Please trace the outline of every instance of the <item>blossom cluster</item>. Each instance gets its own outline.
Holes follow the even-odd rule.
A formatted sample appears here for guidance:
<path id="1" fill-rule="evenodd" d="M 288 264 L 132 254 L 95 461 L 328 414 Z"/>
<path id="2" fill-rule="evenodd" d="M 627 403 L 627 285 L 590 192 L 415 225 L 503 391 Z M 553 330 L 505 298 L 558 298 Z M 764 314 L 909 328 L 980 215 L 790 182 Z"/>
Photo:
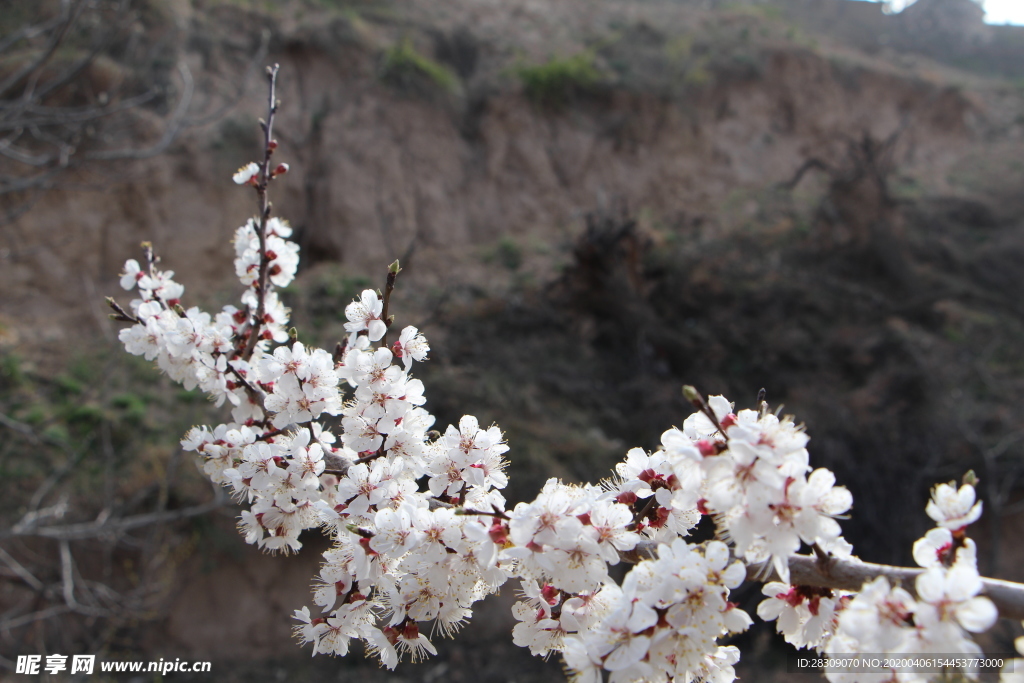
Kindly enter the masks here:
<path id="1" fill-rule="evenodd" d="M 468 415 L 439 433 L 426 406 L 425 387 L 411 372 L 429 353 L 429 344 L 417 328 L 407 325 L 390 346 L 388 302 L 399 268 L 393 263 L 385 295 L 368 289 L 345 308 L 347 337 L 334 353 L 303 344 L 288 329 L 289 313 L 274 292 L 294 279 L 300 254 L 287 223 L 265 213 L 235 231 L 235 272 L 244 289 L 239 307 L 228 305 L 215 315 L 181 305 L 184 290 L 147 250 L 146 269 L 133 259 L 126 262 L 120 285 L 139 294 L 121 319 L 134 323 L 119 333 L 127 351 L 153 361 L 174 380 L 232 406 L 232 422 L 192 428 L 180 442 L 214 483 L 227 487 L 244 506 L 238 525 L 247 542 L 271 552 L 296 552 L 302 531 L 319 527 L 333 540 L 313 587 L 313 605 L 295 611 L 297 637 L 317 654 L 346 655 L 355 639 L 392 669 L 404 654 L 415 660 L 437 651 L 424 631 L 452 635 L 470 618 L 473 604 L 515 577 L 521 584 L 513 641 L 538 656 L 560 653 L 574 679 L 583 683 L 643 681 L 732 681 L 740 652 L 721 640 L 748 628 L 752 619 L 731 600 L 731 592 L 750 576 L 768 578 L 757 612 L 795 646 L 833 653 L 978 653 L 970 634 L 987 630 L 998 616 L 992 602 L 982 596 L 974 543 L 965 530 L 982 513 L 973 486 L 939 485 L 925 511 L 938 525 L 914 545 L 914 558 L 922 568 L 912 593 L 880 576 L 855 593 L 791 583 L 790 560 L 804 548 L 829 561 L 852 560 L 837 520 L 851 509 L 852 497 L 829 470 L 810 468 L 806 432 L 791 418 L 771 413 L 765 405 L 737 411 L 726 398 L 687 394 L 697 410 L 663 435 L 654 453 L 634 447 L 601 485 L 573 485 L 550 479 L 535 500 L 508 507 L 501 491 L 508 485 L 503 434 Z M 236 173 L 235 182 L 266 192 L 264 165 L 251 163 Z M 715 538 L 698 544 L 689 538 L 703 518 Z M 635 564 L 619 585 L 609 569 L 625 559 Z M 829 672 L 830 681 L 865 680 L 856 672 Z M 892 673 L 900 681 L 927 680 L 926 674 Z"/>
<path id="2" fill-rule="evenodd" d="M 824 651 L 833 655 L 855 655 L 859 653 L 946 654 L 980 655 L 982 651 L 969 635 L 989 630 L 999 615 L 990 599 L 981 595 L 982 581 L 977 569 L 976 545 L 965 533 L 967 525 L 979 519 L 981 508 L 972 485 L 939 484 L 934 491 L 925 511 L 938 525 L 913 545 L 914 560 L 925 570 L 915 579 L 916 600 L 905 588 L 891 585 L 884 575 L 865 585 L 857 595 L 852 597 L 839 614 L 835 634 L 827 643 Z M 929 681 L 934 672 L 894 670 L 892 676 L 902 682 Z M 870 679 L 863 674 L 834 671 L 826 674 L 830 681 L 845 683 Z"/>
<path id="3" fill-rule="evenodd" d="M 301 549 L 300 533 L 320 527 L 334 538 L 312 595 L 320 614 L 299 609 L 297 635 L 317 653 L 346 654 L 352 639 L 360 639 L 391 668 L 403 652 L 416 657 L 435 650 L 417 624 L 433 621 L 442 633 L 451 634 L 470 616 L 470 605 L 506 582 L 512 561 L 498 556 L 508 532 L 503 522 L 506 444 L 498 427 L 483 428 L 469 415 L 440 435 L 431 431 L 435 418 L 424 409 L 424 384 L 410 375 L 414 363 L 425 360 L 430 346 L 415 327 L 407 326 L 390 347 L 383 341 L 392 320 L 383 320 L 384 301 L 371 289 L 346 308 L 348 339 L 335 355 L 288 337 L 288 313 L 273 290 L 290 284 L 298 266 L 298 248 L 285 221 L 269 217 L 250 220 L 235 232 L 235 272 L 244 287 L 240 307 L 226 306 L 215 316 L 181 305 L 184 290 L 147 250 L 148 269 L 133 260 L 126 262 L 120 285 L 139 294 L 124 317 L 135 323 L 119 333 L 128 352 L 146 357 L 187 388 L 200 388 L 219 404 L 227 400 L 233 407 L 231 423 L 193 427 L 182 440 L 183 449 L 197 453 L 202 471 L 246 504 L 238 526 L 248 542 L 270 551 L 292 552 Z M 247 166 L 239 184 L 251 184 L 260 169 L 256 163 Z"/>
<path id="4" fill-rule="evenodd" d="M 732 666 L 739 660 L 738 649 L 717 643 L 720 637 L 745 631 L 751 622 L 750 617 L 729 600 L 729 593 L 746 579 L 746 567 L 732 556 L 726 544 L 715 540 L 698 546 L 677 538 L 672 544 L 658 546 L 656 559 L 642 561 L 628 574 L 621 588 L 612 583 L 598 593 L 604 611 L 581 622 L 579 608 L 571 609 L 562 648 L 566 663 L 579 681 L 600 682 L 602 669 L 611 672 L 610 681 L 731 681 L 736 676 Z"/>

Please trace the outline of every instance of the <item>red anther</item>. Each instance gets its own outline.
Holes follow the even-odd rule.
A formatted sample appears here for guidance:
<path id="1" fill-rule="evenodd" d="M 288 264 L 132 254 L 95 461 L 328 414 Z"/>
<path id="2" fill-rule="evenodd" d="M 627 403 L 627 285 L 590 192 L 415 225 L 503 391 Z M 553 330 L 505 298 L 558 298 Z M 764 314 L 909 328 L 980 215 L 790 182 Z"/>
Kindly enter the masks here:
<path id="1" fill-rule="evenodd" d="M 737 420 L 737 415 L 730 413 L 720 420 L 720 425 L 723 431 L 736 424 Z"/>
<path id="2" fill-rule="evenodd" d="M 541 591 L 541 595 L 546 602 L 550 605 L 555 605 L 559 602 L 560 590 L 549 584 L 545 584 Z"/>
<path id="3" fill-rule="evenodd" d="M 635 493 L 630 491 L 624 491 L 617 496 L 615 500 L 619 503 L 626 505 L 631 505 L 635 503 L 638 499 Z"/>
<path id="4" fill-rule="evenodd" d="M 704 439 L 697 441 L 696 445 L 702 456 L 706 457 L 716 455 L 718 454 L 718 446 L 714 441 L 707 439 Z"/>
<path id="5" fill-rule="evenodd" d="M 588 525 L 592 525 L 592 521 L 589 512 L 588 513 L 584 513 L 580 515 L 577 515 L 577 517 L 583 524 Z"/>

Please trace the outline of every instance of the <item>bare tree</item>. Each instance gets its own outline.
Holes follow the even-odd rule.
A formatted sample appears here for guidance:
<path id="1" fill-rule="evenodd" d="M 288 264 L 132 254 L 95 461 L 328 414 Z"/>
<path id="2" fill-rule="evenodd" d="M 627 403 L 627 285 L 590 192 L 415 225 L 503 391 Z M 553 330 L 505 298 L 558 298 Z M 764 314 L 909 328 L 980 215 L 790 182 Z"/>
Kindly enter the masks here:
<path id="1" fill-rule="evenodd" d="M 233 93 L 214 92 L 209 99 L 218 101 L 201 114 L 192 112 L 196 90 L 191 73 L 181 58 L 182 45 L 181 32 L 162 3 L 145 0 L 39 0 L 35 2 L 0 1 L 0 226 L 8 224 L 31 207 L 43 192 L 62 184 L 83 183 L 82 168 L 151 157 L 166 151 L 185 127 L 217 120 L 240 97 L 249 74 L 233 79 L 238 89 Z M 265 34 L 249 65 L 249 73 L 266 55 L 268 38 Z"/>

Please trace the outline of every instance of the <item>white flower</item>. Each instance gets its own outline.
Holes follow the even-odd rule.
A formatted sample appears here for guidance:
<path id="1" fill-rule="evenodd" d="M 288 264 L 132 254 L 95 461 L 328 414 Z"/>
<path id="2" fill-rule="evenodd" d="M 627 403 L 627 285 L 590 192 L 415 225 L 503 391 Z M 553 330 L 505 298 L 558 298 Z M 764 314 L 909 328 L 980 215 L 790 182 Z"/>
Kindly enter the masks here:
<path id="1" fill-rule="evenodd" d="M 240 186 L 250 182 L 260 171 L 260 166 L 255 162 L 251 162 L 240 168 L 233 176 L 233 181 Z"/>
<path id="2" fill-rule="evenodd" d="M 917 604 L 907 591 L 898 587 L 892 588 L 885 577 L 879 577 L 873 581 L 864 585 L 840 614 L 836 635 L 831 639 L 826 647 L 826 653 L 900 653 L 913 651 L 907 646 L 915 634 L 913 619 Z M 833 681 L 833 674 L 828 677 Z"/>
<path id="3" fill-rule="evenodd" d="M 947 560 L 952 552 L 954 546 L 952 533 L 949 529 L 939 527 L 931 530 L 922 538 L 917 540 L 913 546 L 913 556 L 918 565 L 925 568 L 951 564 Z"/>
<path id="4" fill-rule="evenodd" d="M 936 630 L 945 629 L 945 624 L 955 623 L 967 631 L 978 633 L 988 630 L 999 616 L 991 600 L 985 597 L 976 597 L 982 588 L 982 581 L 976 569 L 968 561 L 956 563 L 948 569 L 940 566 L 933 566 L 917 577 L 915 584 L 920 599 L 915 614 L 915 622 L 926 638 L 931 637 Z M 959 633 L 954 633 L 948 652 L 961 652 L 958 646 L 962 639 Z M 940 635 L 943 640 L 951 636 L 948 630 Z"/>
<path id="5" fill-rule="evenodd" d="M 379 300 L 376 293 L 372 290 L 367 289 L 362 292 L 360 299 L 352 302 L 346 307 L 345 312 L 349 322 L 345 323 L 345 330 L 354 333 L 367 330 L 370 342 L 375 342 L 381 339 L 387 330 L 387 325 L 380 318 L 383 308 L 383 302 Z"/>
<path id="6" fill-rule="evenodd" d="M 955 531 L 964 528 L 978 519 L 982 512 L 982 502 L 975 502 L 976 494 L 973 486 L 965 484 L 957 490 L 954 484 L 938 484 L 933 490 L 932 497 L 926 507 L 926 513 L 941 527 Z"/>
<path id="7" fill-rule="evenodd" d="M 124 271 L 120 278 L 120 286 L 126 290 L 132 290 L 138 282 L 140 289 L 151 289 L 151 285 L 148 277 L 145 273 L 141 271 L 138 262 L 134 259 L 130 259 L 125 262 Z"/>
<path id="8" fill-rule="evenodd" d="M 402 358 L 404 366 L 408 369 L 414 360 L 420 362 L 426 359 L 427 354 L 430 350 L 426 339 L 419 332 L 417 328 L 412 326 L 408 326 L 402 330 L 400 338 L 394 347 L 397 349 L 396 355 Z"/>
<path id="9" fill-rule="evenodd" d="M 590 534 L 597 544 L 600 554 L 605 561 L 611 564 L 617 564 L 619 560 L 619 551 L 633 550 L 640 538 L 635 532 L 626 529 L 632 522 L 632 514 L 626 506 L 618 503 L 602 501 L 593 505 L 587 516 L 591 525 L 584 527 L 584 531 Z"/>
<path id="10" fill-rule="evenodd" d="M 550 650 L 560 648 L 565 632 L 561 630 L 559 621 L 550 617 L 550 610 L 534 607 L 528 602 L 516 602 L 512 609 L 513 614 L 518 622 L 513 628 L 513 641 L 515 645 L 522 647 L 528 647 L 534 656 L 546 656 Z"/>
<path id="11" fill-rule="evenodd" d="M 789 585 L 771 581 L 763 587 L 762 591 L 768 598 L 759 604 L 756 614 L 766 621 L 777 620 L 777 630 L 794 646 L 802 648 L 814 648 L 819 647 L 830 638 L 836 625 L 834 618 L 836 603 L 829 590 Z"/>

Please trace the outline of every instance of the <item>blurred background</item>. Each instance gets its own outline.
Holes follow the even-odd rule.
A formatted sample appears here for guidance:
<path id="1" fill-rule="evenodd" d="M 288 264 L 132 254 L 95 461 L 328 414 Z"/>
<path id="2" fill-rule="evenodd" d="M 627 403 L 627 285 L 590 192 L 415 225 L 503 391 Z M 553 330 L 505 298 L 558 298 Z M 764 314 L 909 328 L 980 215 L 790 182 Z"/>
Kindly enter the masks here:
<path id="1" fill-rule="evenodd" d="M 595 482 L 633 447 L 655 448 L 663 431 L 690 413 L 679 392 L 684 382 L 752 408 L 759 389 L 808 427 L 812 464 L 831 468 L 855 496 L 846 535 L 864 560 L 909 565 L 911 543 L 931 525 L 922 511 L 931 485 L 977 471 L 986 514 L 974 529 L 982 574 L 1024 581 L 1024 266 L 1024 29 L 1018 1 L 931 0 L 894 4 L 838 0 L 0 0 L 0 668 L 11 680 L 17 654 L 97 654 L 101 660 L 180 658 L 215 662 L 200 680 L 563 681 L 558 662 L 541 663 L 510 643 L 512 586 L 478 610 L 470 627 L 429 662 L 388 673 L 355 655 L 312 659 L 289 638 L 292 611 L 304 605 L 326 541 L 310 533 L 298 557 L 264 556 L 234 531 L 238 507 L 207 484 L 177 443 L 190 424 L 221 422 L 227 414 L 159 376 L 147 361 L 123 353 L 102 297 L 132 298 L 117 287 L 117 273 L 148 239 L 186 288 L 185 304 L 218 308 L 240 294 L 231 263 L 233 230 L 255 212 L 255 197 L 229 180 L 235 169 L 258 157 L 267 63 L 280 62 L 277 157 L 292 168 L 273 188 L 275 214 L 290 219 L 303 250 L 300 277 L 283 293 L 303 342 L 332 346 L 343 334 L 344 306 L 364 287 L 383 287 L 386 265 L 398 257 L 404 267 L 392 306 L 399 325 L 418 325 L 432 343 L 431 359 L 418 370 L 441 428 L 467 412 L 504 429 L 511 448 L 509 503 L 532 498 L 546 477 Z M 785 646 L 770 628 L 756 627 L 739 639 L 747 680 L 785 679 Z M 1009 652 L 1021 625 L 1003 622 L 983 641 L 990 652 Z M 738 596 L 752 612 L 760 593 L 752 587 Z"/>

